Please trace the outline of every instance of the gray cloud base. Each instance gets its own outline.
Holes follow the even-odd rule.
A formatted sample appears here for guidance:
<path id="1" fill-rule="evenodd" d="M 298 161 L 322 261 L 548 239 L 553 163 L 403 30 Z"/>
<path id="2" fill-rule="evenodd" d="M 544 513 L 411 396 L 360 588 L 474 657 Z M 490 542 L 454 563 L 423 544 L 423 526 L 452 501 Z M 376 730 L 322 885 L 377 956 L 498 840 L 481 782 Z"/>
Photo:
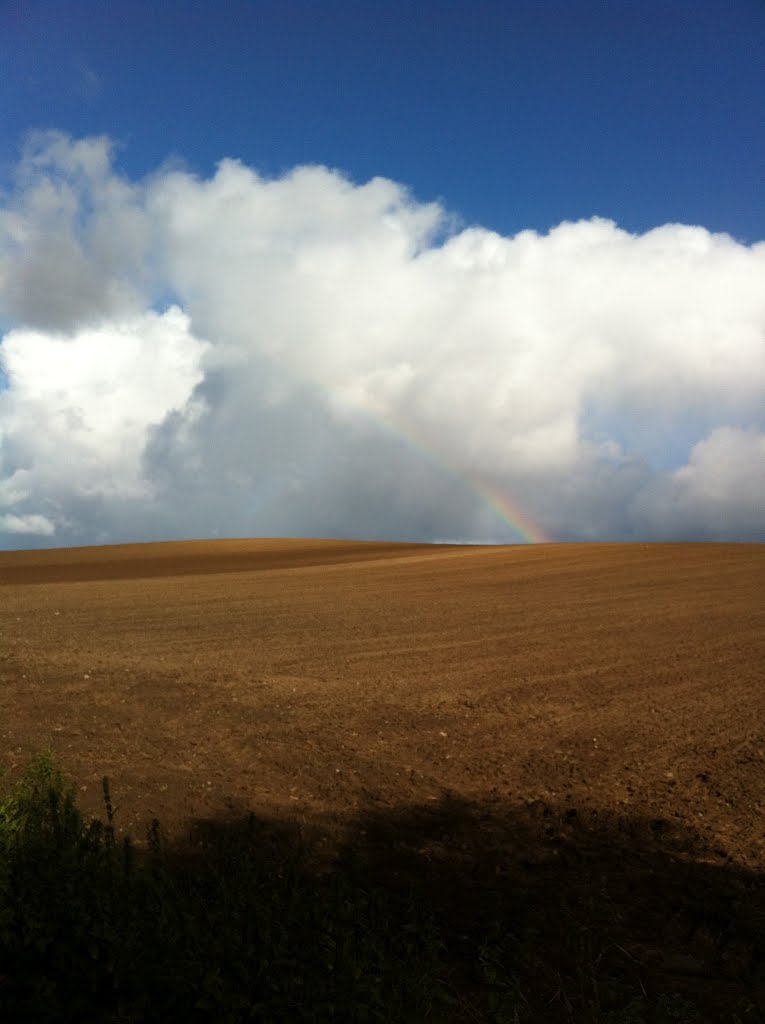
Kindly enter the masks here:
<path id="1" fill-rule="evenodd" d="M 746 246 L 697 226 L 665 225 L 638 237 L 598 218 L 507 238 L 481 228 L 458 229 L 442 206 L 415 202 L 403 187 L 382 178 L 358 186 L 327 167 L 301 167 L 272 180 L 235 161 L 224 160 L 209 180 L 169 167 L 134 183 L 115 172 L 110 141 L 49 134 L 31 138 L 0 212 L 0 365 L 6 386 L 0 393 L 0 544 L 23 546 L 202 536 L 312 535 L 423 540 L 512 541 L 542 535 L 559 540 L 765 540 L 765 244 Z"/>

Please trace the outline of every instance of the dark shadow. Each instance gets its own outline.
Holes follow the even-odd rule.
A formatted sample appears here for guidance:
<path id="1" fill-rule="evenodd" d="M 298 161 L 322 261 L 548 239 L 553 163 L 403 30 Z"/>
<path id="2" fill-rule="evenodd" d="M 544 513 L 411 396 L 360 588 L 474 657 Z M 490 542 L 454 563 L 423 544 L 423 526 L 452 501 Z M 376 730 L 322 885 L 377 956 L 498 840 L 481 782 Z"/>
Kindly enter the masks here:
<path id="1" fill-rule="evenodd" d="M 364 813 L 335 832 L 275 820 L 195 821 L 188 842 L 176 845 L 172 855 L 193 864 L 257 838 L 261 856 L 300 865 L 300 870 L 318 877 L 347 876 L 369 892 L 382 893 L 415 908 L 414 920 L 430 920 L 456 1001 L 444 1020 L 625 1021 L 765 1021 L 765 886 L 763 876 L 736 866 L 695 832 L 671 822 L 557 808 L 541 802 L 503 809 L 447 798 L 438 804 Z"/>
<path id="2" fill-rule="evenodd" d="M 110 824 L 86 827 L 63 798 L 39 805 L 38 822 L 15 853 L 0 861 L 0 1018 L 11 1021 L 140 1021 L 387 1022 L 391 1024 L 552 1022 L 753 1024 L 765 1019 L 765 894 L 762 876 L 737 867 L 694 833 L 671 822 L 578 812 L 541 803 L 510 808 L 448 799 L 425 806 L 370 811 L 349 820 L 314 826 L 242 813 L 224 820 L 196 820 L 183 840 L 165 844 L 156 828 L 145 848 L 119 844 Z"/>

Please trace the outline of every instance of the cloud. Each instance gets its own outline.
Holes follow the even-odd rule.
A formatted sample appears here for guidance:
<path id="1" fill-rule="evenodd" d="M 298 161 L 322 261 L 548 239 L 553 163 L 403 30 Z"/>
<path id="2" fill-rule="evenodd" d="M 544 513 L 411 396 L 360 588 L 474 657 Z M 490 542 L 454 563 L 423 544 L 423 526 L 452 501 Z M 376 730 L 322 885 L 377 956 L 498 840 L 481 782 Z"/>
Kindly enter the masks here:
<path id="1" fill-rule="evenodd" d="M 29 137 L 17 169 L 15 190 L 0 210 L 0 316 L 9 323 L 61 332 L 85 323 L 143 312 L 151 298 L 149 282 L 152 272 L 150 252 L 151 238 L 143 190 L 112 173 L 113 145 L 103 136 L 73 142 L 60 133 L 36 133 Z"/>
<path id="2" fill-rule="evenodd" d="M 0 394 L 0 510 L 15 516 L 43 515 L 55 524 L 55 543 L 148 537 L 281 534 L 514 540 L 526 531 L 559 539 L 765 539 L 763 440 L 765 397 L 765 243 L 747 246 L 698 226 L 665 225 L 635 236 L 600 218 L 504 237 L 478 226 L 460 230 L 440 204 L 417 202 L 402 186 L 381 177 L 360 185 L 325 167 L 300 167 L 272 180 L 233 160 L 223 160 L 209 179 L 166 168 L 137 183 L 119 177 L 109 141 L 50 135 L 33 138 L 20 163 L 16 187 L 0 213 L 0 311 L 9 326 L 0 348 L 7 389 Z"/>
<path id="3" fill-rule="evenodd" d="M 24 509 L 0 518 L 0 530 L 20 532 L 87 539 L 88 533 L 79 519 L 88 505 L 107 518 L 102 524 L 87 522 L 88 529 L 96 529 L 99 537 L 108 537 L 110 508 L 138 503 L 149 508 L 152 488 L 143 471 L 144 452 L 151 429 L 164 421 L 174 410 L 184 408 L 202 376 L 201 364 L 208 345 L 190 335 L 188 318 L 174 306 L 161 315 L 149 312 L 125 321 L 111 321 L 63 335 L 20 327 L 7 333 L 0 348 L 0 362 L 8 387 L 0 393 L 0 508 Z"/>
<path id="4" fill-rule="evenodd" d="M 55 531 L 54 524 L 43 515 L 21 515 L 7 514 L 0 517 L 0 530 L 9 534 L 29 534 L 41 536 L 52 536 Z"/>
<path id="5" fill-rule="evenodd" d="M 721 537 L 744 541 L 762 541 L 765 536 L 763 525 L 763 510 L 765 506 L 765 433 L 753 428 L 745 430 L 722 426 L 693 446 L 686 464 L 671 472 L 659 475 L 636 498 L 637 520 L 655 536 L 669 540 L 680 531 L 689 539 L 709 541 Z"/>

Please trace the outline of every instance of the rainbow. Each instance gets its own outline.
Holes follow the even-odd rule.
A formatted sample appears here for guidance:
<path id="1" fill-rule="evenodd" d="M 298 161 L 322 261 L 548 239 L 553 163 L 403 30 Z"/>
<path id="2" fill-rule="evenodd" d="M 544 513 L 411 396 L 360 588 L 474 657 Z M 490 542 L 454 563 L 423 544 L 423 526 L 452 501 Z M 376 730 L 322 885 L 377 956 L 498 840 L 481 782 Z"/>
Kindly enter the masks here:
<path id="1" fill-rule="evenodd" d="M 495 485 L 480 482 L 475 478 L 463 474 L 462 478 L 479 497 L 517 534 L 527 543 L 552 543 L 552 539 L 514 502 Z"/>
<path id="2" fill-rule="evenodd" d="M 340 385 L 332 384 L 306 369 L 299 370 L 283 358 L 280 363 L 295 379 L 307 383 L 326 395 L 331 403 L 352 409 L 353 413 L 383 432 L 402 442 L 419 456 L 459 483 L 474 495 L 526 544 L 553 543 L 552 539 L 495 483 L 489 483 L 440 454 L 422 436 L 422 432 L 415 427 L 407 426 L 400 420 L 370 409 L 356 400 L 349 402 Z"/>
<path id="3" fill-rule="evenodd" d="M 524 542 L 529 544 L 552 543 L 551 538 L 496 484 L 487 482 L 445 458 L 423 439 L 419 432 L 388 416 L 373 413 L 355 403 L 352 410 L 376 427 L 402 442 L 410 449 L 469 490 Z"/>

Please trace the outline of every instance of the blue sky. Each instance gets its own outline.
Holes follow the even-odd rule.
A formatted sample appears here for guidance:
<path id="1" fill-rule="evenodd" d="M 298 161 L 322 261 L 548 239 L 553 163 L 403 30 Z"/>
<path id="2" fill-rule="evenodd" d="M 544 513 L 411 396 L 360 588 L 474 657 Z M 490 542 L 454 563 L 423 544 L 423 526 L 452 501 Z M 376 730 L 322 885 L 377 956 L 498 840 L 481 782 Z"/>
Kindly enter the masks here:
<path id="1" fill-rule="evenodd" d="M 765 540 L 765 4 L 760 0 L 506 0 L 502 2 L 193 2 L 0 0 L 0 546 L 58 545 L 213 536 L 308 536 L 427 540 Z"/>
<path id="2" fill-rule="evenodd" d="M 508 233 L 596 215 L 614 219 L 631 232 L 674 221 L 725 231 L 746 242 L 765 238 L 765 6 L 758 0 L 589 0 L 497 2 L 294 2 L 290 0 L 213 3 L 133 0 L 45 2 L 5 0 L 0 7 L 0 157 L 7 172 L 13 166 L 22 136 L 31 129 L 58 129 L 76 136 L 105 133 L 122 143 L 118 164 L 132 176 L 140 176 L 174 155 L 206 175 L 223 156 L 233 156 L 271 174 L 304 162 L 338 167 L 358 182 L 380 174 L 410 186 L 420 200 L 440 199 L 465 221 Z"/>

